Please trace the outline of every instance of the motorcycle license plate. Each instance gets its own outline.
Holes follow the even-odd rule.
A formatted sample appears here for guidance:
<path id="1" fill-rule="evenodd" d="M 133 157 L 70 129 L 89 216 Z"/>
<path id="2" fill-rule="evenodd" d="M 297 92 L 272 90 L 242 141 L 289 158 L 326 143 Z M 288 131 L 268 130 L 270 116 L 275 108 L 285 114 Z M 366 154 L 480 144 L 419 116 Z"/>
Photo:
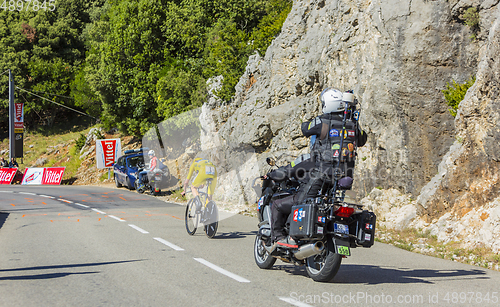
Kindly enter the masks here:
<path id="1" fill-rule="evenodd" d="M 264 196 L 263 196 L 258 200 L 257 207 L 258 205 L 258 209 L 260 209 L 263 204 Z"/>
<path id="2" fill-rule="evenodd" d="M 350 256 L 350 248 L 348 246 L 338 245 L 336 247 L 338 255 L 339 254 L 345 256 Z"/>
<path id="3" fill-rule="evenodd" d="M 155 180 L 161 180 L 161 176 L 155 176 Z"/>
<path id="4" fill-rule="evenodd" d="M 334 223 L 334 232 L 339 233 L 345 234 L 349 234 L 349 229 L 348 225 L 346 225 L 342 224 Z"/>

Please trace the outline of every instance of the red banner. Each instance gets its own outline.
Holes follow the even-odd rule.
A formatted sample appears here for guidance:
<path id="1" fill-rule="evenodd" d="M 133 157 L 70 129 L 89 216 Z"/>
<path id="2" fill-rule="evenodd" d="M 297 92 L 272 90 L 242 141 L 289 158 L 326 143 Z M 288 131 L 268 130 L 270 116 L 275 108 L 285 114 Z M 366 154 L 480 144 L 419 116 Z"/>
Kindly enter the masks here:
<path id="1" fill-rule="evenodd" d="M 104 163 L 105 167 L 112 167 L 114 162 L 115 162 L 115 154 L 116 140 L 112 139 L 114 140 L 102 140 L 101 142 L 104 153 Z"/>
<path id="2" fill-rule="evenodd" d="M 65 169 L 65 167 L 50 167 L 44 169 L 42 180 L 42 185 L 60 185 Z"/>
<path id="3" fill-rule="evenodd" d="M 11 184 L 12 181 L 16 173 L 17 169 L 18 168 L 0 168 L 0 184 Z"/>

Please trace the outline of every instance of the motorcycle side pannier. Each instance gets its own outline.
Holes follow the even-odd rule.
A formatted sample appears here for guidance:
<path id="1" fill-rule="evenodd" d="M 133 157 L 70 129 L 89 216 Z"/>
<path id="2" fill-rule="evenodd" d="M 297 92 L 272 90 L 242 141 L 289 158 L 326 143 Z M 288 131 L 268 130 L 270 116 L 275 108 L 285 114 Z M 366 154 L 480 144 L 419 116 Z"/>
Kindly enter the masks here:
<path id="1" fill-rule="evenodd" d="M 372 212 L 364 210 L 359 218 L 359 228 L 357 242 L 360 245 L 364 247 L 371 247 L 374 243 L 375 232 L 376 224 L 376 215 Z"/>
<path id="2" fill-rule="evenodd" d="M 315 203 L 305 203 L 307 204 L 296 205 L 292 206 L 292 212 L 291 210 L 292 217 L 290 221 L 290 236 L 298 239 L 320 237 L 323 235 L 322 232 L 318 235 L 317 218 L 317 209 Z"/>

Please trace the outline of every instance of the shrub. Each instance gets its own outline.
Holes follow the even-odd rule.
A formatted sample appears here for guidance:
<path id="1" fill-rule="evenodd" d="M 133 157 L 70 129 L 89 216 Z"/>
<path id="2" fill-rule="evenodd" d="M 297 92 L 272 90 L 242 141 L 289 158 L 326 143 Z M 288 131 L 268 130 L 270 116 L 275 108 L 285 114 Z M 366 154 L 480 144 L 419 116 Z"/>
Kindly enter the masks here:
<path id="1" fill-rule="evenodd" d="M 78 152 L 82 149 L 86 142 L 86 136 L 84 134 L 80 134 L 80 137 L 75 141 L 76 145 L 75 144 L 76 150 Z"/>
<path id="2" fill-rule="evenodd" d="M 479 25 L 480 16 L 479 13 L 475 7 L 469 7 L 464 14 L 463 19 L 464 17 L 465 23 L 466 25 L 473 29 L 477 28 Z"/>
<path id="3" fill-rule="evenodd" d="M 451 107 L 449 110 L 452 116 L 454 117 L 456 116 L 459 104 L 464 98 L 467 91 L 475 82 L 476 78 L 473 76 L 463 84 L 458 83 L 454 80 L 452 80 L 452 84 L 448 83 L 447 82 L 446 89 L 442 91 L 447 102 L 447 105 Z"/>

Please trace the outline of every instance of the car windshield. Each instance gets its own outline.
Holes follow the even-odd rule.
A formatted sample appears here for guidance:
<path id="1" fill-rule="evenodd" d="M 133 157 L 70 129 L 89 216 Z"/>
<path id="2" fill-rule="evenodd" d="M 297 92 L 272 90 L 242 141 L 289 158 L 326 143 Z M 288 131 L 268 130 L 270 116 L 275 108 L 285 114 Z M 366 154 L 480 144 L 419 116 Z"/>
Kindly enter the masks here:
<path id="1" fill-rule="evenodd" d="M 128 166 L 132 168 L 137 168 L 138 166 L 138 164 L 144 164 L 144 159 L 142 155 L 138 156 L 132 157 L 128 159 Z"/>

